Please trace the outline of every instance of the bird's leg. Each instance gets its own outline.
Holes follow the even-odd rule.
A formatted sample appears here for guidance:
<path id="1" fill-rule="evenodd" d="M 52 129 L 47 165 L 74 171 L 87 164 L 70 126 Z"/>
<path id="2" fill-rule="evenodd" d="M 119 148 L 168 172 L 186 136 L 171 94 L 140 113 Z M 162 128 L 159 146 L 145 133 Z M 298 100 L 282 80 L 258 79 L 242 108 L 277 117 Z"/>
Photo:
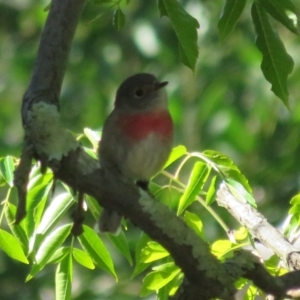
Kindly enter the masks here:
<path id="1" fill-rule="evenodd" d="M 74 211 L 72 215 L 73 219 L 73 224 L 72 231 L 73 235 L 78 236 L 83 233 L 83 229 L 82 225 L 84 220 L 84 212 L 83 208 L 84 194 L 81 192 L 79 192 L 78 195 L 78 202 Z"/>

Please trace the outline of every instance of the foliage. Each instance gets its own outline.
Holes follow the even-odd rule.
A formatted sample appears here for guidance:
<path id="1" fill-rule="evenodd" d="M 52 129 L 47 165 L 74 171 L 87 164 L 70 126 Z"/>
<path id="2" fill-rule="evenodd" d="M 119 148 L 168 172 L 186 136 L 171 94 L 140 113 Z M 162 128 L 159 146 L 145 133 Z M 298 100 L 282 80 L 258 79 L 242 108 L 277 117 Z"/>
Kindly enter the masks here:
<path id="1" fill-rule="evenodd" d="M 55 286 L 57 300 L 71 299 L 73 275 L 73 264 L 77 263 L 88 269 L 99 268 L 113 276 L 117 280 L 117 273 L 109 250 L 103 241 L 103 236 L 99 236 L 91 227 L 83 225 L 83 234 L 77 237 L 71 235 L 72 222 L 65 215 L 76 201 L 73 194 L 67 186 L 46 205 L 50 193 L 51 181 L 51 174 L 49 170 L 44 176 L 39 173 L 37 163 L 33 166 L 28 187 L 27 212 L 26 218 L 18 225 L 14 224 L 16 207 L 10 197 L 12 186 L 12 176 L 17 159 L 10 157 L 0 159 L 1 181 L 9 187 L 6 199 L 2 203 L 1 221 L 3 226 L 5 215 L 6 223 L 10 230 L 0 229 L 0 246 L 4 252 L 12 258 L 26 264 L 30 263 L 31 269 L 26 279 L 28 281 L 35 277 L 49 264 L 56 264 Z M 215 151 L 188 153 L 183 145 L 174 148 L 166 166 L 177 165 L 174 174 L 165 169 L 161 173 L 169 182 L 163 186 L 156 185 L 152 187 L 158 200 L 166 189 L 171 195 L 174 190 L 179 196 L 171 205 L 178 215 L 182 216 L 187 225 L 195 231 L 199 237 L 206 240 L 211 246 L 211 251 L 218 259 L 223 260 L 231 256 L 233 251 L 242 247 L 251 245 L 251 238 L 245 229 L 241 228 L 234 234 L 234 241 L 219 239 L 210 243 L 204 232 L 205 225 L 195 211 L 194 205 L 202 205 L 227 233 L 230 230 L 215 210 L 209 206 L 213 203 L 217 186 L 216 182 L 225 181 L 234 195 L 242 195 L 242 199 L 249 199 L 250 204 L 255 204 L 252 195 L 251 189 L 246 179 L 234 163 L 226 156 Z M 140 292 L 141 298 L 156 292 L 158 299 L 166 299 L 174 294 L 182 281 L 183 275 L 181 271 L 174 263 L 173 259 L 163 247 L 143 234 L 135 248 L 135 267 L 132 274 L 132 279 L 147 269 Z M 118 236 L 109 235 L 110 240 L 117 250 L 132 264 L 132 260 L 126 234 L 122 231 Z M 98 220 L 101 209 L 96 200 L 87 195 L 86 203 L 95 221 Z M 284 271 L 281 267 L 277 267 L 279 261 L 274 259 L 265 263 L 273 274 Z M 86 152 L 91 153 L 97 151 L 94 147 L 98 135 L 86 129 L 92 147 Z M 190 170 L 190 176 L 185 184 L 182 178 L 182 172 L 187 166 Z M 238 283 L 240 288 L 249 283 L 245 280 Z M 298 225 L 294 226 L 289 232 L 298 230 Z M 292 203 L 298 206 L 296 197 Z M 295 216 L 299 214 L 298 210 L 294 210 Z M 248 289 L 252 289 L 251 284 Z"/>
<path id="2" fill-rule="evenodd" d="M 61 99 L 63 119 L 67 127 L 80 132 L 84 126 L 100 127 L 110 107 L 108 100 L 116 84 L 130 74 L 141 70 L 168 75 L 173 86 L 170 91 L 170 107 L 177 129 L 177 141 L 184 142 L 190 149 L 211 148 L 220 150 L 188 153 L 183 145 L 175 148 L 167 164 L 168 168 L 150 186 L 160 200 L 171 207 L 198 235 L 209 243 L 214 254 L 221 260 L 230 256 L 233 250 L 251 243 L 248 233 L 241 228 L 235 232 L 235 242 L 225 238 L 232 222 L 223 211 L 214 206 L 215 193 L 220 181 L 224 179 L 235 197 L 240 195 L 254 205 L 253 194 L 264 200 L 260 205 L 275 222 L 282 219 L 284 210 L 276 209 L 275 203 L 284 202 L 299 189 L 297 178 L 299 174 L 299 70 L 295 69 L 288 86 L 287 81 L 294 64 L 285 47 L 295 54 L 299 48 L 298 31 L 294 22 L 297 9 L 291 0 L 255 0 L 252 5 L 240 0 L 217 1 L 213 3 L 190 1 L 158 0 L 158 8 L 148 0 L 138 6 L 137 1 L 94 0 L 89 2 L 82 18 L 70 57 L 70 64 Z M 91 229 L 102 210 L 95 200 L 87 196 L 85 200 L 88 208 L 84 234 L 78 238 L 69 237 L 72 220 L 67 216 L 76 199 L 67 186 L 58 185 L 56 195 L 51 195 L 52 176 L 50 172 L 42 176 L 37 165 L 33 166 L 29 187 L 27 217 L 18 227 L 13 223 L 16 210 L 16 196 L 13 187 L 13 170 L 19 159 L 7 155 L 0 160 L 0 181 L 2 201 L 0 239 L 0 248 L 13 259 L 30 266 L 27 286 L 44 278 L 44 270 L 51 271 L 51 266 L 55 265 L 56 299 L 70 299 L 72 284 L 78 267 L 83 283 L 93 279 L 82 270 L 103 270 L 109 274 L 106 278 L 128 277 L 122 273 L 125 263 L 120 267 L 115 250 L 122 255 L 129 264 L 135 263 L 131 276 L 139 282 L 144 278 L 140 291 L 143 297 L 155 292 L 161 300 L 175 292 L 182 279 L 182 274 L 164 249 L 144 235 L 139 236 L 134 228 L 117 236 L 101 237 Z M 0 112 L 0 155 L 19 152 L 22 136 L 20 118 L 15 108 L 19 104 L 33 65 L 38 37 L 46 17 L 42 4 L 31 1 L 19 7 L 13 0 L 10 4 L 0 4 L 3 24 L 0 34 L 2 57 L 0 61 L 2 67 L 0 93 L 2 104 Z M 294 197 L 285 226 L 287 237 L 293 239 L 299 231 L 299 195 Z M 273 91 L 292 112 L 290 117 L 272 97 L 260 74 L 256 70 L 260 61 L 263 74 L 270 83 Z M 93 131 L 85 130 L 82 141 L 89 153 L 95 155 L 96 142 Z M 275 256 L 264 262 L 273 275 L 285 272 Z M 252 299 L 260 292 L 243 279 L 236 283 L 238 288 L 247 287 L 245 299 Z M 154 35 L 153 48 L 148 45 L 146 40 L 136 38 L 142 29 L 147 31 L 147 37 Z M 194 78 L 178 62 L 177 51 L 182 62 L 196 73 Z M 94 293 L 82 287 L 86 299 L 92 299 Z M 237 163 L 250 180 L 252 187 L 241 173 Z M 261 51 L 262 60 L 252 40 L 256 34 L 256 47 Z M 275 209 L 268 206 L 267 198 L 272 199 Z M 37 299 L 43 296 L 37 295 L 28 299 Z M 222 4 L 223 9 L 217 25 Z M 163 18 L 158 20 L 158 11 Z M 117 31 L 112 31 L 110 22 Z M 131 257 L 134 248 L 135 260 Z M 217 33 L 221 42 L 217 44 Z M 292 58 L 297 62 L 297 55 Z M 88 140 L 93 143 L 92 149 Z"/>

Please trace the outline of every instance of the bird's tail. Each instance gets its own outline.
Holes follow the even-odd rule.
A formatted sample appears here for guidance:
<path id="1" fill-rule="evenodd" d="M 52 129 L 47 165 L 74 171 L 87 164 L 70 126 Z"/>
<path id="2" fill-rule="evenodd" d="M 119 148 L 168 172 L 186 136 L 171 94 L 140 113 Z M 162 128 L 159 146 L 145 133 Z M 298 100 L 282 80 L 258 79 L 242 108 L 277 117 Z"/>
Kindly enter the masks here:
<path id="1" fill-rule="evenodd" d="M 101 213 L 98 225 L 99 227 L 100 232 L 104 233 L 108 232 L 114 234 L 118 234 L 121 228 L 121 224 L 122 216 L 120 215 L 115 211 L 104 209 L 103 209 L 102 213 Z"/>

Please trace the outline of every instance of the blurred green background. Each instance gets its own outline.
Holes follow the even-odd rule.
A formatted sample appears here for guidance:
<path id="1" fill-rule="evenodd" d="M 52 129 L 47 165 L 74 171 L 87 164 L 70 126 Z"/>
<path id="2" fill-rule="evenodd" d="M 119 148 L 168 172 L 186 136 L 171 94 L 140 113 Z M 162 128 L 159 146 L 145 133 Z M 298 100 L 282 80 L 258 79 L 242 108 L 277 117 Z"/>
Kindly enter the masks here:
<path id="1" fill-rule="evenodd" d="M 290 198 L 298 192 L 300 181 L 300 39 L 277 23 L 273 22 L 295 63 L 295 68 L 288 82 L 290 97 L 290 111 L 270 90 L 271 86 L 264 78 L 260 69 L 261 55 L 255 46 L 255 37 L 250 15 L 250 7 L 247 7 L 235 30 L 223 44 L 218 41 L 217 23 L 224 1 L 181 1 L 185 8 L 200 22 L 199 37 L 199 58 L 195 74 L 180 63 L 177 40 L 167 18 L 160 18 L 155 1 L 142 1 L 132 0 L 129 5 L 122 8 L 128 22 L 120 32 L 112 26 L 113 11 L 106 6 L 100 6 L 88 2 L 75 36 L 61 95 L 61 114 L 64 125 L 76 133 L 81 133 L 85 127 L 100 130 L 105 118 L 112 108 L 116 88 L 126 77 L 139 72 L 151 72 L 160 79 L 169 81 L 168 89 L 170 110 L 177 130 L 174 145 L 183 144 L 191 151 L 202 151 L 206 149 L 214 149 L 227 155 L 237 164 L 252 186 L 259 209 L 271 223 L 278 225 L 287 214 Z M 49 1 L 19 0 L 0 0 L 0 157 L 8 155 L 19 156 L 22 147 L 23 131 L 19 112 L 23 95 L 30 80 L 41 31 L 47 15 L 44 10 Z M 141 277 L 134 281 L 129 280 L 131 268 L 117 253 L 115 259 L 120 282 L 115 286 L 114 279 L 100 270 L 88 271 L 80 267 L 75 268 L 73 299 L 137 299 Z M 54 269 L 47 268 L 36 278 L 25 284 L 24 280 L 29 268 L 12 260 L 0 251 L 0 300 L 21 299 L 54 299 Z M 209 215 L 203 223 L 210 225 L 213 237 L 219 233 L 215 223 Z M 137 228 L 129 237 L 133 245 L 139 235 Z M 5 194 L 2 188 L 0 195 L 2 200 Z"/>

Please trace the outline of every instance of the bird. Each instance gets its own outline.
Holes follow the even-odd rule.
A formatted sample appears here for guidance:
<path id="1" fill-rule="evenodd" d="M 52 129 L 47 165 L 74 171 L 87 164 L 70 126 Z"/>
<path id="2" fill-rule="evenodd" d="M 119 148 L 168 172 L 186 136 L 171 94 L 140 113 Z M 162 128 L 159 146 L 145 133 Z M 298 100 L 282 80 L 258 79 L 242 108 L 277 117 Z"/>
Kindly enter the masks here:
<path id="1" fill-rule="evenodd" d="M 98 153 L 101 168 L 110 170 L 119 174 L 125 179 L 135 183 L 139 187 L 148 191 L 149 180 L 162 169 L 168 158 L 172 150 L 173 138 L 173 122 L 168 107 L 168 100 L 165 86 L 169 83 L 165 81 L 160 82 L 154 75 L 147 73 L 138 73 L 126 79 L 118 88 L 115 97 L 114 108 L 105 121 L 103 127 L 101 140 L 99 144 Z M 104 208 L 100 216 L 98 225 L 101 233 L 107 232 L 117 234 L 121 227 L 122 216 L 116 212 Z"/>

